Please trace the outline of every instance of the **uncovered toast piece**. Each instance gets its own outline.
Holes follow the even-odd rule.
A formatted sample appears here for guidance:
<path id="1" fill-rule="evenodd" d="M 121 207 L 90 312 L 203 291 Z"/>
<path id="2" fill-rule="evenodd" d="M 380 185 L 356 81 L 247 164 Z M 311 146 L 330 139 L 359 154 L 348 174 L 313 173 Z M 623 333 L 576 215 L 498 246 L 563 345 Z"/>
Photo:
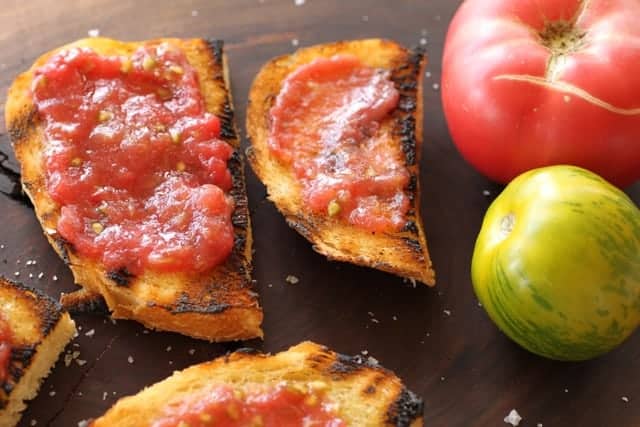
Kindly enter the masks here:
<path id="1" fill-rule="evenodd" d="M 75 324 L 67 312 L 62 312 L 59 304 L 44 294 L 10 282 L 0 276 L 0 315 L 8 327 L 11 352 L 6 378 L 0 378 L 0 426 L 12 426 L 17 424 L 26 405 L 25 401 L 35 397 L 42 381 L 48 374 L 66 345 L 76 333 Z M 4 367 L 0 367 L 0 371 L 4 371 Z"/>
<path id="2" fill-rule="evenodd" d="M 420 202 L 419 167 L 422 139 L 422 75 L 424 67 L 424 58 L 422 52 L 408 50 L 391 41 L 378 39 L 344 41 L 301 49 L 290 55 L 275 58 L 264 65 L 256 77 L 250 90 L 246 126 L 251 145 L 247 152 L 249 163 L 260 180 L 266 185 L 269 197 L 287 220 L 288 224 L 311 242 L 315 250 L 331 259 L 375 268 L 430 285 L 434 284 L 435 278 L 428 252 L 420 214 Z M 356 56 L 364 65 L 391 71 L 390 78 L 400 94 L 400 99 L 395 109 L 380 122 L 380 130 L 389 131 L 405 155 L 404 163 L 410 175 L 409 185 L 403 190 L 411 202 L 405 227 L 398 233 L 373 233 L 351 225 L 345 221 L 315 214 L 304 208 L 300 184 L 289 167 L 281 162 L 270 153 L 268 143 L 270 132 L 270 111 L 283 85 L 284 79 L 300 66 L 322 57 L 327 58 L 338 54 L 348 54 Z"/>
<path id="3" fill-rule="evenodd" d="M 339 354 L 312 342 L 304 342 L 272 356 L 248 350 L 241 350 L 226 356 L 176 372 L 170 377 L 143 390 L 136 395 L 121 399 L 101 417 L 92 422 L 91 427 L 119 426 L 124 427 L 140 427 L 149 426 L 169 404 L 178 402 L 213 385 L 227 385 L 237 389 L 243 386 L 257 384 L 274 386 L 279 383 L 294 387 L 316 386 L 324 391 L 322 396 L 330 403 L 336 404 L 336 414 L 348 426 L 423 426 L 423 401 L 403 386 L 400 379 L 370 358 L 366 360 L 360 356 L 352 357 Z"/>
<path id="4" fill-rule="evenodd" d="M 200 39 L 160 39 L 143 42 L 123 42 L 102 38 L 92 38 L 77 41 L 41 56 L 28 71 L 18 76 L 9 90 L 5 113 L 6 122 L 21 169 L 23 189 L 33 202 L 37 216 L 50 243 L 73 272 L 75 282 L 84 288 L 81 300 L 99 296 L 103 297 L 114 318 L 134 319 L 151 328 L 178 332 L 189 336 L 215 341 L 236 340 L 262 337 L 261 323 L 263 315 L 251 282 L 251 258 L 252 236 L 244 182 L 243 161 L 238 149 L 239 142 L 235 125 L 226 58 L 223 53 L 221 41 L 207 41 Z M 227 164 L 232 176 L 232 188 L 229 194 L 233 199 L 235 206 L 232 216 L 234 239 L 233 249 L 228 258 L 214 269 L 202 273 L 184 272 L 163 273 L 147 270 L 136 277 L 126 270 L 119 269 L 108 271 L 101 262 L 81 256 L 56 230 L 61 210 L 46 191 L 43 167 L 44 127 L 30 94 L 35 69 L 47 62 L 50 57 L 61 50 L 77 47 L 87 47 L 102 55 L 130 55 L 142 44 L 155 45 L 166 42 L 180 49 L 197 72 L 200 89 L 207 111 L 217 116 L 221 122 L 220 139 L 233 146 L 234 152 Z M 74 297 L 67 296 L 70 302 Z"/>

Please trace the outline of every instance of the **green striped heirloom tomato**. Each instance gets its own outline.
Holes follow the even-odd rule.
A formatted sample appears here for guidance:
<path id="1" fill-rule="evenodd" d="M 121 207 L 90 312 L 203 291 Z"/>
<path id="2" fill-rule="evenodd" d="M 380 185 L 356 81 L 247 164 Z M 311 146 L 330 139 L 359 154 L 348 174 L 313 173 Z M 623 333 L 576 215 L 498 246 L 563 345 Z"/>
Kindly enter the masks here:
<path id="1" fill-rule="evenodd" d="M 474 249 L 471 271 L 474 289 L 478 298 L 494 323 L 513 340 L 533 353 L 557 360 L 586 360 L 608 352 L 624 341 L 640 323 L 640 210 L 624 193 L 594 173 L 574 166 L 551 166 L 530 171 L 519 176 L 509 184 L 488 209 Z"/>

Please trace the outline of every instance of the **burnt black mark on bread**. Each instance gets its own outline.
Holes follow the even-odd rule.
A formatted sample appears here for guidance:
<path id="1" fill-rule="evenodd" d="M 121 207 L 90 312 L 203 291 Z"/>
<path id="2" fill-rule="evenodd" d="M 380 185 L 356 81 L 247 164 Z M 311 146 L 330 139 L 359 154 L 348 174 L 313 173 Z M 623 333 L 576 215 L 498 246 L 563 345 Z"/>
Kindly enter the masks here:
<path id="1" fill-rule="evenodd" d="M 350 356 L 338 353 L 336 353 L 336 360 L 329 366 L 328 371 L 333 374 L 338 374 L 342 375 L 351 374 L 365 368 L 382 369 L 375 359 L 369 358 L 365 358 L 360 355 Z"/>
<path id="2" fill-rule="evenodd" d="M 234 118 L 234 112 L 231 106 L 228 97 L 224 105 L 223 104 L 222 112 L 217 115 L 221 119 L 221 124 L 220 135 L 225 139 L 236 139 L 237 137 L 235 129 L 233 122 Z"/>
<path id="3" fill-rule="evenodd" d="M 15 299 L 21 299 L 26 300 L 34 309 L 37 313 L 38 317 L 41 321 L 39 328 L 40 334 L 44 337 L 48 336 L 59 320 L 62 314 L 61 312 L 63 309 L 59 303 L 38 289 L 28 287 L 20 283 L 14 282 L 0 276 L 0 287 L 7 288 L 14 288 Z"/>
<path id="4" fill-rule="evenodd" d="M 95 293 L 84 288 L 67 294 L 63 293 L 60 298 L 60 302 L 63 308 L 73 314 L 101 314 L 108 315 L 110 311 L 102 295 Z"/>
<path id="5" fill-rule="evenodd" d="M 221 313 L 231 307 L 229 304 L 217 302 L 213 300 L 205 301 L 192 301 L 187 293 L 183 292 L 178 299 L 174 307 L 170 310 L 172 314 L 196 313 L 205 314 L 214 314 Z"/>
<path id="6" fill-rule="evenodd" d="M 8 403 L 10 395 L 25 373 L 31 364 L 36 351 L 36 347 L 40 342 L 37 343 L 18 346 L 11 348 L 11 351 L 7 373 L 7 376 L 1 384 L 2 393 L 0 393 L 0 409 L 4 408 Z"/>
<path id="7" fill-rule="evenodd" d="M 396 400 L 391 406 L 387 414 L 387 422 L 396 427 L 409 427 L 413 421 L 423 416 L 424 408 L 424 403 L 422 399 L 412 392 L 403 387 L 402 391 Z"/>
<path id="8" fill-rule="evenodd" d="M 21 176 L 19 172 L 15 170 L 8 165 L 9 157 L 6 153 L 0 151 L 0 175 L 4 176 L 9 183 L 9 188 L 7 189 L 0 187 L 0 194 L 3 194 L 11 199 L 16 201 L 28 207 L 32 207 L 32 203 L 22 190 L 20 179 Z"/>
<path id="9" fill-rule="evenodd" d="M 11 141 L 15 145 L 20 143 L 27 138 L 31 129 L 35 128 L 35 123 L 37 116 L 37 112 L 35 108 L 33 108 L 28 111 L 18 114 L 17 119 L 8 124 L 8 131 Z"/>
<path id="10" fill-rule="evenodd" d="M 395 119 L 394 133 L 400 140 L 402 150 L 405 156 L 405 163 L 407 167 L 413 166 L 417 163 L 419 156 L 417 152 L 418 147 L 416 131 L 416 120 L 413 115 L 415 114 L 418 104 L 418 88 L 421 77 L 420 73 L 424 57 L 424 49 L 418 48 L 407 52 L 406 58 L 395 68 L 392 71 L 391 79 L 399 92 L 400 96 L 397 108 L 392 113 Z M 416 188 L 406 187 L 412 201 L 415 199 Z"/>
<path id="11" fill-rule="evenodd" d="M 74 252 L 74 248 L 72 244 L 58 234 L 55 234 L 52 238 L 54 244 L 58 251 L 60 257 L 66 266 L 70 265 L 69 252 Z"/>
<path id="12" fill-rule="evenodd" d="M 418 229 L 416 224 L 415 221 L 411 220 L 410 220 L 408 221 L 407 221 L 402 230 L 404 232 L 409 232 L 413 234 L 418 234 Z"/>
<path id="13" fill-rule="evenodd" d="M 222 40 L 212 39 L 207 39 L 205 41 L 212 54 L 213 58 L 217 65 L 222 66 L 223 64 L 223 49 L 224 43 Z"/>
<path id="14" fill-rule="evenodd" d="M 410 248 L 411 250 L 417 254 L 422 254 L 422 249 L 421 245 L 419 241 L 415 239 L 407 237 L 404 237 L 403 240 L 405 243 L 406 247 Z"/>
<path id="15" fill-rule="evenodd" d="M 118 286 L 122 287 L 126 287 L 130 285 L 135 276 L 134 274 L 128 271 L 126 267 L 121 268 L 116 270 L 112 270 L 105 273 L 106 277 L 112 281 Z"/>

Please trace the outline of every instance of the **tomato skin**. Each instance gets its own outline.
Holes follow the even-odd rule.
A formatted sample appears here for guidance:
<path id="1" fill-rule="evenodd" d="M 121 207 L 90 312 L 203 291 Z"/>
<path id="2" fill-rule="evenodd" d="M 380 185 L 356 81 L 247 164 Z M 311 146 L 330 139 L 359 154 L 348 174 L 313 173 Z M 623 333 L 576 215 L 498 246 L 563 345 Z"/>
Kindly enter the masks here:
<path id="1" fill-rule="evenodd" d="M 468 0 L 462 4 L 450 25 L 444 48 L 442 86 L 443 107 L 452 138 L 463 157 L 483 174 L 496 181 L 506 183 L 524 171 L 551 164 L 573 164 L 592 170 L 616 185 L 624 187 L 640 178 L 640 24 L 640 3 L 636 0 L 593 0 L 586 2 L 575 0 Z M 576 32 L 582 35 L 576 47 L 549 66 L 553 52 L 543 44 L 541 35 L 547 22 L 575 20 Z"/>
<path id="2" fill-rule="evenodd" d="M 584 169 L 571 166 L 552 166 L 527 172 L 516 178 L 494 201 L 487 212 L 474 249 L 471 272 L 475 293 L 492 320 L 510 338 L 533 353 L 557 360 L 586 360 L 608 352 L 626 339 L 640 323 L 640 211 L 625 194 L 598 176 Z"/>

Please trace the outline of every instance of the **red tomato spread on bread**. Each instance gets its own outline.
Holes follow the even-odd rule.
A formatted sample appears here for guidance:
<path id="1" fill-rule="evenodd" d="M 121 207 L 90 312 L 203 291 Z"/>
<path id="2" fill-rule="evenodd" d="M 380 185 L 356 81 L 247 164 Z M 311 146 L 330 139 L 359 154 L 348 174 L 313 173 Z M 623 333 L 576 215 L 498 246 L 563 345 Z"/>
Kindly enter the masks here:
<path id="1" fill-rule="evenodd" d="M 8 373 L 8 369 L 10 362 L 11 357 L 12 341 L 12 334 L 9 325 L 2 315 L 0 312 L 0 385 L 6 380 Z"/>
<path id="2" fill-rule="evenodd" d="M 187 400 L 180 401 L 167 407 L 164 414 L 152 423 L 150 427 L 204 427 L 214 425 L 218 427 L 243 427 L 247 426 L 264 427 L 300 427 L 305 426 L 328 427 L 343 427 L 347 424 L 336 416 L 332 405 L 326 401 L 321 391 L 310 388 L 292 387 L 283 383 L 271 388 L 261 386 L 249 387 L 246 392 L 227 386 L 218 386 L 208 390 L 206 394 L 198 394 Z"/>
<path id="3" fill-rule="evenodd" d="M 167 43 L 144 45 L 128 56 L 103 56 L 88 48 L 74 48 L 57 53 L 35 71 L 32 96 L 44 128 L 45 144 L 43 148 L 46 190 L 61 210 L 56 230 L 79 254 L 102 262 L 107 269 L 124 269 L 136 275 L 148 268 L 157 271 L 205 271 L 224 261 L 232 249 L 233 235 L 231 216 L 234 206 L 227 194 L 233 182 L 226 163 L 233 151 L 231 146 L 219 139 L 220 119 L 206 111 L 196 70 L 191 66 L 183 52 Z"/>
<path id="4" fill-rule="evenodd" d="M 405 224 L 410 201 L 404 191 L 409 182 L 409 173 L 405 166 L 401 147 L 393 141 L 393 136 L 379 125 L 396 108 L 400 95 L 390 78 L 390 71 L 369 67 L 354 55 L 337 55 L 328 58 L 320 58 L 299 67 L 287 76 L 270 112 L 271 125 L 268 143 L 271 153 L 286 165 L 290 165 L 301 184 L 304 202 L 312 212 L 342 219 L 370 231 L 392 232 L 400 230 Z"/>

